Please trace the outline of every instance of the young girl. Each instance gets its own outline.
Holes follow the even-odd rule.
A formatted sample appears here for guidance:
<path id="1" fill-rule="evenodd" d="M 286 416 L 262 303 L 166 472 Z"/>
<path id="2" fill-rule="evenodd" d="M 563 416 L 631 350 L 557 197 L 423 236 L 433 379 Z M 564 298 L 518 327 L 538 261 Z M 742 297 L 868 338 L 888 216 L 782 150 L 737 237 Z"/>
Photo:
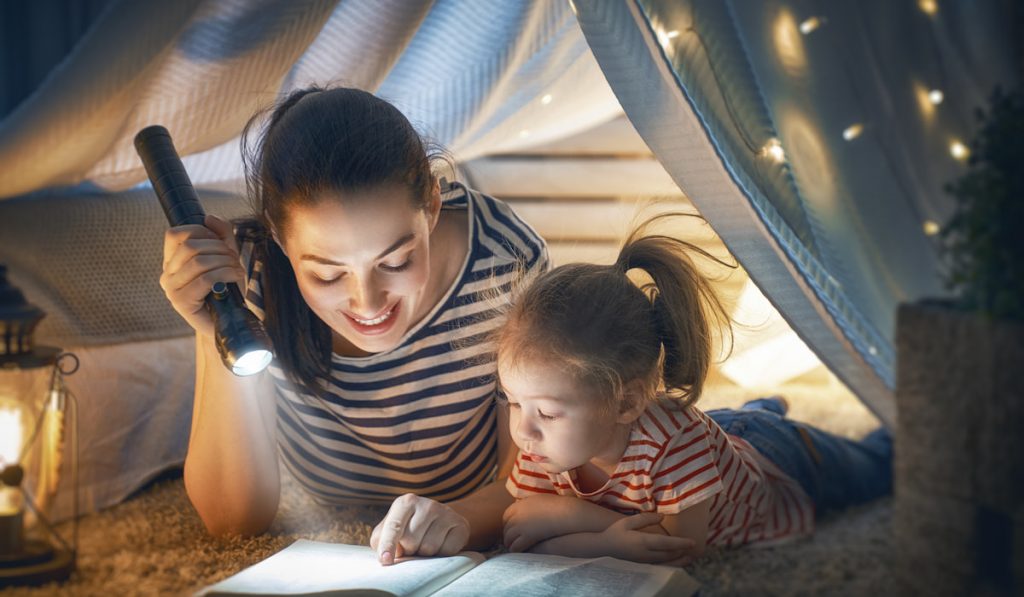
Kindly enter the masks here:
<path id="1" fill-rule="evenodd" d="M 519 500 L 505 511 L 504 542 L 511 551 L 528 551 L 583 557 L 612 556 L 636 561 L 681 564 L 702 553 L 706 545 L 723 546 L 770 543 L 811 533 L 815 512 L 870 499 L 890 491 L 891 446 L 887 432 L 880 430 L 861 442 L 853 442 L 784 418 L 786 402 L 777 398 L 754 401 L 739 410 L 699 411 L 696 406 L 710 362 L 713 326 L 729 321 L 710 287 L 688 258 L 689 250 L 703 252 L 683 242 L 661 236 L 642 237 L 642 229 L 630 236 L 613 265 L 571 264 L 540 275 L 513 304 L 504 325 L 497 334 L 499 389 L 510 410 L 510 429 L 519 453 L 506 487 Z M 649 277 L 641 288 L 627 274 Z"/>
<path id="2" fill-rule="evenodd" d="M 406 118 L 389 103 L 360 90 L 311 88 L 292 93 L 274 108 L 246 165 L 254 216 L 236 227 L 211 215 L 202 226 L 183 226 L 167 231 L 161 285 L 174 307 L 196 331 L 197 367 L 193 421 L 184 480 L 191 501 L 211 533 L 259 534 L 272 523 L 280 498 L 278 455 L 301 485 L 322 503 L 393 503 L 390 514 L 373 535 L 385 564 L 399 554 L 449 554 L 498 539 L 502 512 L 512 501 L 500 481 L 512 463 L 503 410 L 494 407 L 494 349 L 485 336 L 496 325 L 483 297 L 507 291 L 520 260 L 537 272 L 547 267 L 545 243 L 504 204 L 458 185 L 442 187 L 432 171 L 432 157 Z M 252 308 L 263 320 L 276 350 L 268 375 L 237 378 L 220 364 L 203 298 L 216 280 L 240 283 Z"/>

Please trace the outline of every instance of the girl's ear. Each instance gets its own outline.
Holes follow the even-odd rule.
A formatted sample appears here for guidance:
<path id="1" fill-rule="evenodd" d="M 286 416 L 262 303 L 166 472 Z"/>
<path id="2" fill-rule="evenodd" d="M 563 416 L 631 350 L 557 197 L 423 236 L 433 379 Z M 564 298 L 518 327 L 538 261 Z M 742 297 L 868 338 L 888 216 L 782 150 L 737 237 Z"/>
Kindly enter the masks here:
<path id="1" fill-rule="evenodd" d="M 617 423 L 630 424 L 640 417 L 647 407 L 647 402 L 644 390 L 644 385 L 640 379 L 636 379 L 631 381 L 624 385 L 620 411 L 617 419 Z"/>
<path id="2" fill-rule="evenodd" d="M 439 220 L 439 215 L 442 203 L 440 195 L 440 185 L 438 179 L 435 178 L 428 203 L 426 207 L 430 231 L 432 233 Z"/>

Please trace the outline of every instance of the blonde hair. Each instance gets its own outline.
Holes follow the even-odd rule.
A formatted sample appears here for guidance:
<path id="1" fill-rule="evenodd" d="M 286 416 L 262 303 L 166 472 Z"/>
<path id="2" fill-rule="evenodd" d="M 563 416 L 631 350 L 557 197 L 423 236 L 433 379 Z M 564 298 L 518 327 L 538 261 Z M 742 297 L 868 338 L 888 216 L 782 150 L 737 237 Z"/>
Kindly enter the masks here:
<path id="1" fill-rule="evenodd" d="M 594 391 L 604 409 L 620 410 L 626 384 L 640 382 L 642 399 L 652 400 L 663 386 L 665 393 L 689 407 L 699 398 L 711 362 L 716 326 L 729 331 L 729 317 L 710 284 L 694 264 L 690 256 L 693 252 L 727 267 L 733 267 L 689 242 L 663 235 L 645 234 L 655 221 L 672 216 L 700 217 L 689 214 L 661 214 L 644 222 L 626 239 L 613 265 L 577 263 L 560 266 L 536 277 L 517 295 L 495 337 L 498 354 L 505 366 L 515 367 L 539 362 L 556 363 Z M 651 281 L 638 285 L 627 274 L 632 270 L 644 270 Z"/>

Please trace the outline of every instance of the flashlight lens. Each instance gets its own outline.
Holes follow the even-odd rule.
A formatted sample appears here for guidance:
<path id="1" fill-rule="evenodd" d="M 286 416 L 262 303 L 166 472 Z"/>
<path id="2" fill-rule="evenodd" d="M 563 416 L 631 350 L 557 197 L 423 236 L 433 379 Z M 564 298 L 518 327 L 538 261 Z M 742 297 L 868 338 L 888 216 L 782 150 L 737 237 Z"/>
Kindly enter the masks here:
<path id="1" fill-rule="evenodd" d="M 262 371 L 272 360 L 272 354 L 269 350 L 257 349 L 246 353 L 240 356 L 232 365 L 232 370 L 235 375 L 242 376 L 248 376 Z"/>

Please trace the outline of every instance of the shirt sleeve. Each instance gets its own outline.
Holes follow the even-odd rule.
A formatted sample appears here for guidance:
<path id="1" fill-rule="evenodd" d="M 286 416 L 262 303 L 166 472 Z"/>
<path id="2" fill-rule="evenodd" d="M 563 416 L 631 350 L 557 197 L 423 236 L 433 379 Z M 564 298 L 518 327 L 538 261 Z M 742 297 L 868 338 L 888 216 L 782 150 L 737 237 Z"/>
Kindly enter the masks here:
<path id="1" fill-rule="evenodd" d="M 522 458 L 521 452 L 519 452 L 513 467 L 506 482 L 506 488 L 514 498 L 521 499 L 540 494 L 558 494 L 548 474 L 533 463 Z"/>
<path id="2" fill-rule="evenodd" d="M 658 513 L 676 514 L 722 491 L 724 486 L 717 463 L 708 427 L 703 420 L 697 419 L 678 431 L 665 448 L 663 455 L 652 465 L 652 496 Z"/>

